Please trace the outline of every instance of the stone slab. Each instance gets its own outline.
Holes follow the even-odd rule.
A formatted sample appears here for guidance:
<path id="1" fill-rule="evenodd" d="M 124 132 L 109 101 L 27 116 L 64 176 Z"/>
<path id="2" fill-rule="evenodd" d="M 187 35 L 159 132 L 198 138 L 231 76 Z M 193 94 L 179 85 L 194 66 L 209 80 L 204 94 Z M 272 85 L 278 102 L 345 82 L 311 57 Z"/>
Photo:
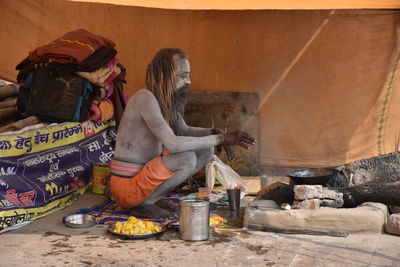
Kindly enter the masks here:
<path id="1" fill-rule="evenodd" d="M 295 209 L 316 209 L 320 208 L 321 203 L 320 199 L 308 199 L 300 201 L 295 200 L 292 205 L 292 208 Z"/>
<path id="2" fill-rule="evenodd" d="M 343 206 L 344 202 L 343 197 L 336 199 L 321 199 L 321 206 L 323 206 L 335 208 L 339 208 Z"/>
<path id="3" fill-rule="evenodd" d="M 327 207 L 323 207 L 314 210 L 300 209 L 285 210 L 277 209 L 268 209 L 262 210 L 258 209 L 246 208 L 244 216 L 244 226 L 246 227 L 251 224 L 262 225 L 266 227 L 289 228 L 310 228 L 329 229 L 346 230 L 352 233 L 364 232 L 375 233 L 379 233 L 383 232 L 388 212 L 388 208 L 385 204 L 368 202 L 354 208 L 342 208 L 338 209 Z"/>
<path id="4" fill-rule="evenodd" d="M 293 189 L 295 194 L 295 199 L 297 200 L 316 199 L 314 198 L 325 199 L 337 199 L 342 198 L 343 200 L 343 194 L 329 189 L 321 186 L 322 185 L 295 185 Z"/>
<path id="5" fill-rule="evenodd" d="M 389 216 L 386 226 L 386 232 L 391 234 L 400 235 L 400 213 L 396 214 L 393 214 Z"/>

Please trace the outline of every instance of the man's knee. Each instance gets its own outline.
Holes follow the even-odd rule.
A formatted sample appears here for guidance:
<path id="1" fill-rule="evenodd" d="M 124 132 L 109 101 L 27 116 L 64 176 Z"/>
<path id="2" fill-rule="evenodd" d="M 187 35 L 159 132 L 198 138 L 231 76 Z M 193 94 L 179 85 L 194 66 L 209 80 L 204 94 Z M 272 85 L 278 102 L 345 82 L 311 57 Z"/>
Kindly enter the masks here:
<path id="1" fill-rule="evenodd" d="M 163 160 L 165 165 L 169 170 L 174 172 L 181 171 L 185 171 L 189 172 L 193 171 L 196 165 L 197 161 L 197 157 L 195 153 L 190 151 L 186 152 L 184 152 L 173 154 L 163 157 Z"/>
<path id="2" fill-rule="evenodd" d="M 200 160 L 205 163 L 208 163 L 211 159 L 214 154 L 214 147 L 209 147 L 211 148 L 208 148 L 197 151 L 196 155 L 197 155 L 198 160 Z"/>
<path id="3" fill-rule="evenodd" d="M 214 154 L 214 147 L 212 147 L 207 149 L 206 148 L 205 155 L 205 156 L 207 160 L 205 161 L 209 162 Z"/>
<path id="4" fill-rule="evenodd" d="M 189 173 L 193 172 L 193 171 L 195 168 L 197 161 L 197 157 L 195 153 L 196 152 L 189 151 L 187 152 L 182 152 L 181 154 L 182 159 L 181 160 L 181 169 L 188 172 Z"/>

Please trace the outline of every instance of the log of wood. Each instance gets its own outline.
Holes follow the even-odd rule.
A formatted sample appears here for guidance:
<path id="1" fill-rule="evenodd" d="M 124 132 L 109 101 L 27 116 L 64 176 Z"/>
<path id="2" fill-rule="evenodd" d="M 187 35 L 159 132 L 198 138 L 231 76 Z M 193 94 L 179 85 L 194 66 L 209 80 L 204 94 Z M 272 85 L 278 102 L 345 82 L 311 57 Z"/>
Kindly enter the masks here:
<path id="1" fill-rule="evenodd" d="M 12 120 L 20 116 L 19 115 L 19 114 L 16 107 L 6 107 L 8 108 L 4 108 L 0 109 L 0 122 L 7 122 Z"/>
<path id="2" fill-rule="evenodd" d="M 1 100 L 7 97 L 15 95 L 19 92 L 19 85 L 17 84 L 7 84 L 9 85 L 0 86 L 0 100 Z"/>
<path id="3" fill-rule="evenodd" d="M 261 189 L 257 194 L 259 196 L 265 199 L 273 200 L 279 205 L 283 204 L 284 203 L 292 204 L 294 200 L 294 195 L 293 186 L 278 182 L 276 182 L 272 184 Z"/>
<path id="4" fill-rule="evenodd" d="M 17 98 L 11 98 L 13 99 L 5 100 L 0 102 L 0 109 L 11 107 L 15 107 L 16 106 Z"/>
<path id="5" fill-rule="evenodd" d="M 398 181 L 400 181 L 400 152 L 394 152 L 380 156 L 364 159 L 340 166 L 336 168 L 337 172 L 335 175 L 337 179 L 346 181 L 348 187 L 360 185 L 369 182 L 384 183 L 388 183 Z"/>
<path id="6" fill-rule="evenodd" d="M 33 116 L 31 116 L 24 119 L 13 122 L 4 126 L 0 127 L 0 133 L 10 131 L 16 131 L 28 126 L 40 123 L 40 121 L 37 117 Z"/>
<path id="7" fill-rule="evenodd" d="M 344 203 L 342 207 L 349 208 L 355 207 L 365 202 L 377 202 L 382 203 L 387 205 L 400 206 L 400 181 L 390 183 L 375 183 L 377 182 L 366 183 L 362 185 L 351 187 L 330 189 L 343 193 L 343 197 Z"/>

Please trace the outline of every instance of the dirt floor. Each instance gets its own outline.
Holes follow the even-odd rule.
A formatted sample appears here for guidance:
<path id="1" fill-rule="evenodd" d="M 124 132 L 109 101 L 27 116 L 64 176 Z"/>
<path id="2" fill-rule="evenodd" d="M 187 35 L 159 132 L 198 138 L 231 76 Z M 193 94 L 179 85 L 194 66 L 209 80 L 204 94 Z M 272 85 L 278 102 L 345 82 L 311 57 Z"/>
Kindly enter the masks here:
<path id="1" fill-rule="evenodd" d="M 73 229 L 65 227 L 62 221 L 63 216 L 69 215 L 79 208 L 86 208 L 103 201 L 105 197 L 87 193 L 71 206 L 32 223 L 22 228 L 1 234 L 0 253 L 0 266 L 163 266 L 325 266 L 400 266 L 400 236 L 384 234 L 352 234 L 345 238 L 325 236 L 297 235 L 278 234 L 263 232 L 248 232 L 240 228 L 212 229 L 209 241 L 193 242 L 182 241 L 175 230 L 169 230 L 160 237 L 146 240 L 121 240 L 112 235 L 108 234 L 106 225 L 99 225 L 86 229 Z"/>

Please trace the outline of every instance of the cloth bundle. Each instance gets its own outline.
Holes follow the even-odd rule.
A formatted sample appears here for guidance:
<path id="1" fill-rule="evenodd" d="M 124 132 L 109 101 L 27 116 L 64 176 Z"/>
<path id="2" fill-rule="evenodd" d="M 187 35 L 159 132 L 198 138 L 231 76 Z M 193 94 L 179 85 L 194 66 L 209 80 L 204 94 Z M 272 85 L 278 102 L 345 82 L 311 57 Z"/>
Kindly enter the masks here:
<path id="1" fill-rule="evenodd" d="M 55 69 L 58 75 L 64 76 L 73 74 L 83 78 L 93 84 L 93 90 L 91 93 L 91 107 L 86 116 L 87 119 L 92 119 L 96 121 L 105 121 L 115 116 L 118 125 L 122 117 L 122 114 L 125 108 L 127 98 L 124 89 L 126 70 L 116 57 L 117 52 L 113 41 L 83 29 L 79 29 L 68 33 L 48 44 L 41 46 L 30 52 L 28 57 L 18 64 L 16 68 L 19 72 L 17 78 L 18 83 L 25 83 L 29 76 L 39 68 L 50 68 Z"/>

